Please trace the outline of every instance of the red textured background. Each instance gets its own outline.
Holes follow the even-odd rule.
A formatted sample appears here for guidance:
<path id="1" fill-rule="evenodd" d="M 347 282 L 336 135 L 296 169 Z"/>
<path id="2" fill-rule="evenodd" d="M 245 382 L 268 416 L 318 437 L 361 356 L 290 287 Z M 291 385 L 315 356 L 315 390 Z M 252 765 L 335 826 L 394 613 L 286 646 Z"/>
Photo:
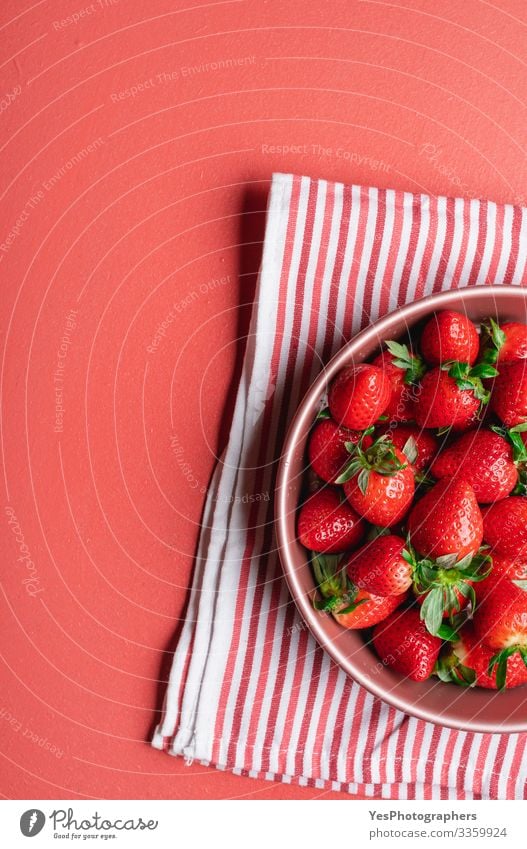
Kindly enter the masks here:
<path id="1" fill-rule="evenodd" d="M 318 797 L 332 794 L 245 779 L 170 758 L 147 745 L 161 699 L 189 582 L 205 487 L 226 434 L 259 261 L 269 179 L 273 169 L 402 189 L 522 202 L 527 192 L 526 147 L 527 13 L 523 0 L 443 0 L 304 2 L 297 0 L 229 0 L 191 5 L 190 0 L 50 0 L 9 2 L 0 7 L 1 194 L 0 271 L 4 293 L 2 313 L 2 539 L 0 733 L 1 793 L 8 798 L 67 798 Z M 62 392 L 63 430 L 55 431 L 57 388 Z M 58 385 L 57 354 L 66 328 L 68 336 Z M 172 311 L 174 319 L 150 352 L 157 329 Z"/>

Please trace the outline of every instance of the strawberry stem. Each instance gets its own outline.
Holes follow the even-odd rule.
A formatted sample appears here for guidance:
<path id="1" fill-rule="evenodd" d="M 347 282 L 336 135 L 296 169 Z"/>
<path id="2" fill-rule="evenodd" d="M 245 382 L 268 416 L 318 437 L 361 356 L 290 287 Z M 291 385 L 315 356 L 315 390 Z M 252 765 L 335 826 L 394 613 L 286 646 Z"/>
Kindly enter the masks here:
<path id="1" fill-rule="evenodd" d="M 395 341 L 387 341 L 386 346 L 389 352 L 392 356 L 393 365 L 401 369 L 405 372 L 404 381 L 407 384 L 417 384 L 423 376 L 426 370 L 426 365 L 421 357 L 412 353 L 407 345 L 402 344 Z"/>
<path id="2" fill-rule="evenodd" d="M 481 405 L 486 405 L 490 398 L 490 391 L 486 390 L 481 380 L 497 376 L 499 371 L 490 364 L 481 362 L 472 367 L 467 363 L 456 361 L 448 361 L 441 366 L 442 369 L 448 372 L 449 376 L 453 378 L 460 389 L 473 392 L 474 396 L 479 400 Z"/>
<path id="3" fill-rule="evenodd" d="M 452 639 L 454 634 L 447 635 L 443 620 L 445 613 L 449 614 L 451 622 L 454 626 L 454 617 L 461 609 L 461 598 L 467 598 L 473 612 L 477 603 L 472 583 L 481 581 L 489 574 L 492 563 L 490 556 L 481 550 L 475 555 L 469 554 L 457 561 L 457 554 L 440 556 L 434 560 L 427 558 L 418 559 L 417 555 L 409 541 L 402 553 L 403 558 L 413 567 L 413 587 L 416 594 L 424 597 L 421 607 L 420 616 L 429 632 L 444 639 Z"/>
<path id="4" fill-rule="evenodd" d="M 371 435 L 375 429 L 371 427 L 364 431 L 358 443 L 345 442 L 345 446 L 350 456 L 350 461 L 336 480 L 336 484 L 343 484 L 358 475 L 357 483 L 362 494 L 366 494 L 371 470 L 381 475 L 391 476 L 407 467 L 408 463 L 401 463 L 397 456 L 395 447 L 387 434 L 381 436 L 372 443 L 368 448 L 364 449 L 363 442 L 365 437 Z"/>

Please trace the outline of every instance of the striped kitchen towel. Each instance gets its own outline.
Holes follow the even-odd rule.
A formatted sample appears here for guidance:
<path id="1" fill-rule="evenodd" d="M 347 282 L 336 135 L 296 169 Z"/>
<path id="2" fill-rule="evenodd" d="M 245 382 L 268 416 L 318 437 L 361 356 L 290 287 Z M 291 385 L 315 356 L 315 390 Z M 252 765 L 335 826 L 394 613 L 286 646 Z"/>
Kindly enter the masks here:
<path id="1" fill-rule="evenodd" d="M 524 798 L 527 788 L 527 734 L 493 735 L 450 730 L 409 717 L 379 701 L 341 672 L 303 627 L 281 573 L 273 531 L 273 490 L 277 461 L 288 424 L 309 384 L 323 365 L 357 330 L 400 305 L 448 287 L 523 282 L 527 255 L 527 210 L 507 205 L 345 185 L 278 173 L 272 180 L 261 271 L 229 442 L 209 488 L 186 621 L 175 653 L 161 721 L 152 740 L 155 748 L 247 775 L 391 798 Z"/>

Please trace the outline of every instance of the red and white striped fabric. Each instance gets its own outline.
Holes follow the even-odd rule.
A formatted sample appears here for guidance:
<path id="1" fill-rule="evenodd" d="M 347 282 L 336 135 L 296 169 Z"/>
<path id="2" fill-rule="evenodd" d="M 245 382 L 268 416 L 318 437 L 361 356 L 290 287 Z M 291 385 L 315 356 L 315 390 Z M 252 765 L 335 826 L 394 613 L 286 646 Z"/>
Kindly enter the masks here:
<path id="1" fill-rule="evenodd" d="M 505 205 L 344 185 L 279 173 L 273 177 L 260 279 L 229 443 L 213 477 L 207 500 L 188 614 L 173 663 L 162 719 L 154 735 L 154 747 L 248 775 L 394 798 L 524 798 L 527 788 L 527 734 L 491 735 L 457 732 L 408 717 L 379 701 L 339 671 L 303 627 L 282 577 L 273 535 L 273 488 L 276 464 L 286 427 L 309 384 L 321 367 L 360 328 L 399 305 L 442 289 L 479 284 L 523 281 L 527 256 L 527 209 Z"/>

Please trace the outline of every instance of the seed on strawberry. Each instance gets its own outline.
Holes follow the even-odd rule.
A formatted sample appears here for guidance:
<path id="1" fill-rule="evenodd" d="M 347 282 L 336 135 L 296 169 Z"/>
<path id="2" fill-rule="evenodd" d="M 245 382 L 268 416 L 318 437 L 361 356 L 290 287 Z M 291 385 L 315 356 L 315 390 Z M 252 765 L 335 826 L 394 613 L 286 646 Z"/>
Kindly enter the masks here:
<path id="1" fill-rule="evenodd" d="M 378 596 L 398 595 L 407 591 L 412 583 L 412 567 L 403 556 L 405 542 L 403 538 L 393 534 L 379 536 L 371 542 L 364 545 L 353 553 L 347 564 L 348 578 L 358 587 Z"/>
<path id="2" fill-rule="evenodd" d="M 425 369 L 422 359 L 409 350 L 407 346 L 394 341 L 386 342 L 387 349 L 377 356 L 371 363 L 382 369 L 389 379 L 392 387 L 391 401 L 385 411 L 385 415 L 392 421 L 407 421 L 414 418 L 414 386 L 420 379 L 424 373 Z"/>
<path id="3" fill-rule="evenodd" d="M 403 611 L 395 611 L 375 627 L 372 638 L 375 649 L 383 664 L 391 667 L 397 671 L 415 681 L 424 681 L 431 676 L 438 657 L 441 646 L 441 639 L 429 633 L 417 610 L 413 607 Z"/>
<path id="4" fill-rule="evenodd" d="M 482 324 L 481 355 L 487 362 L 497 362 L 502 365 L 521 359 L 527 358 L 527 325 L 517 322 L 507 322 L 500 325 L 491 317 L 488 322 Z"/>
<path id="5" fill-rule="evenodd" d="M 408 527 L 412 544 L 417 551 L 425 557 L 437 557 L 454 554 L 460 559 L 469 554 L 475 555 L 480 548 L 483 536 L 483 521 L 473 488 L 468 482 L 458 478 L 450 479 L 446 478 L 438 482 L 413 506 L 408 519 Z"/>
<path id="6" fill-rule="evenodd" d="M 409 509 L 415 490 L 414 473 L 407 457 L 392 444 L 387 437 L 381 436 L 366 450 L 362 440 L 356 445 L 348 443 L 347 447 L 350 454 L 350 461 L 344 472 L 337 479 L 337 483 L 343 483 L 346 496 L 354 510 L 373 524 L 388 527 L 400 521 Z M 371 430 L 367 430 L 364 435 L 369 435 Z"/>
<path id="7" fill-rule="evenodd" d="M 330 417 L 316 423 L 311 435 L 308 448 L 308 454 L 310 465 L 318 476 L 327 483 L 334 483 L 349 461 L 350 455 L 346 448 L 346 443 L 357 443 L 363 434 L 338 426 Z M 371 436 L 364 437 L 363 443 L 367 448 L 372 442 Z"/>
<path id="8" fill-rule="evenodd" d="M 471 369 L 460 363 L 452 363 L 447 370 L 443 367 L 433 368 L 423 376 L 418 393 L 415 408 L 415 419 L 420 427 L 443 429 L 465 430 L 477 421 L 481 406 L 488 402 L 489 392 L 483 388 L 480 371 L 484 368 L 483 375 L 491 376 L 488 370 L 496 371 L 490 366 L 476 366 Z"/>
<path id="9" fill-rule="evenodd" d="M 339 491 L 328 486 L 312 494 L 300 509 L 298 519 L 298 536 L 300 541 L 305 547 L 314 551 L 330 553 L 338 553 L 354 547 L 359 543 L 365 533 L 365 526 L 363 521 L 346 501 L 341 501 Z"/>
<path id="10" fill-rule="evenodd" d="M 362 364 L 355 366 L 347 366 L 340 371 L 331 385 L 329 390 L 328 399 L 329 409 L 334 420 L 340 425 L 352 430 L 361 431 L 370 427 L 384 414 L 391 400 L 392 392 L 390 380 L 381 368 L 370 364 Z"/>
<path id="11" fill-rule="evenodd" d="M 345 561 L 335 555 L 322 555 L 313 553 L 311 562 L 318 591 L 322 597 L 314 600 L 315 609 L 326 612 L 331 612 L 334 617 L 343 627 L 354 629 L 370 627 L 383 620 L 405 600 L 406 592 L 397 596 L 383 597 L 377 596 L 357 587 L 351 582 L 347 573 Z"/>
<path id="12" fill-rule="evenodd" d="M 413 424 L 399 424 L 395 427 L 383 426 L 379 428 L 379 433 L 387 436 L 394 446 L 407 456 L 416 472 L 423 472 L 428 466 L 438 451 L 438 441 L 432 433 Z"/>
<path id="13" fill-rule="evenodd" d="M 527 551 L 527 498 L 520 496 L 511 496 L 493 504 L 483 510 L 483 537 L 486 543 L 490 546 L 492 553 L 515 558 Z"/>
<path id="14" fill-rule="evenodd" d="M 498 689 L 497 674 L 497 664 L 494 660 L 495 652 L 477 638 L 474 628 L 470 623 L 466 623 L 459 633 L 457 641 L 453 643 L 448 652 L 443 656 L 439 658 L 434 671 L 441 680 L 458 684 L 462 686 L 477 686 L 488 689 Z M 515 652 L 508 657 L 508 661 L 505 666 L 505 679 L 502 683 L 503 687 L 510 689 L 527 683 L 527 667 L 519 651 Z"/>
<path id="15" fill-rule="evenodd" d="M 472 365 L 476 360 L 479 348 L 479 337 L 475 326 L 466 315 L 450 310 L 446 310 L 436 313 L 426 324 L 421 335 L 421 351 L 428 364 L 435 366 L 454 360 Z"/>
<path id="16" fill-rule="evenodd" d="M 436 479 L 451 478 L 457 475 L 470 483 L 473 488 L 479 503 L 490 503 L 507 497 L 514 488 L 518 480 L 518 473 L 513 458 L 511 445 L 499 434 L 487 429 L 466 432 L 437 456 L 431 467 L 431 473 Z"/>
<path id="17" fill-rule="evenodd" d="M 507 427 L 514 427 L 527 421 L 527 361 L 519 360 L 500 367 L 499 375 L 494 379 L 490 403 L 490 408 Z"/>

